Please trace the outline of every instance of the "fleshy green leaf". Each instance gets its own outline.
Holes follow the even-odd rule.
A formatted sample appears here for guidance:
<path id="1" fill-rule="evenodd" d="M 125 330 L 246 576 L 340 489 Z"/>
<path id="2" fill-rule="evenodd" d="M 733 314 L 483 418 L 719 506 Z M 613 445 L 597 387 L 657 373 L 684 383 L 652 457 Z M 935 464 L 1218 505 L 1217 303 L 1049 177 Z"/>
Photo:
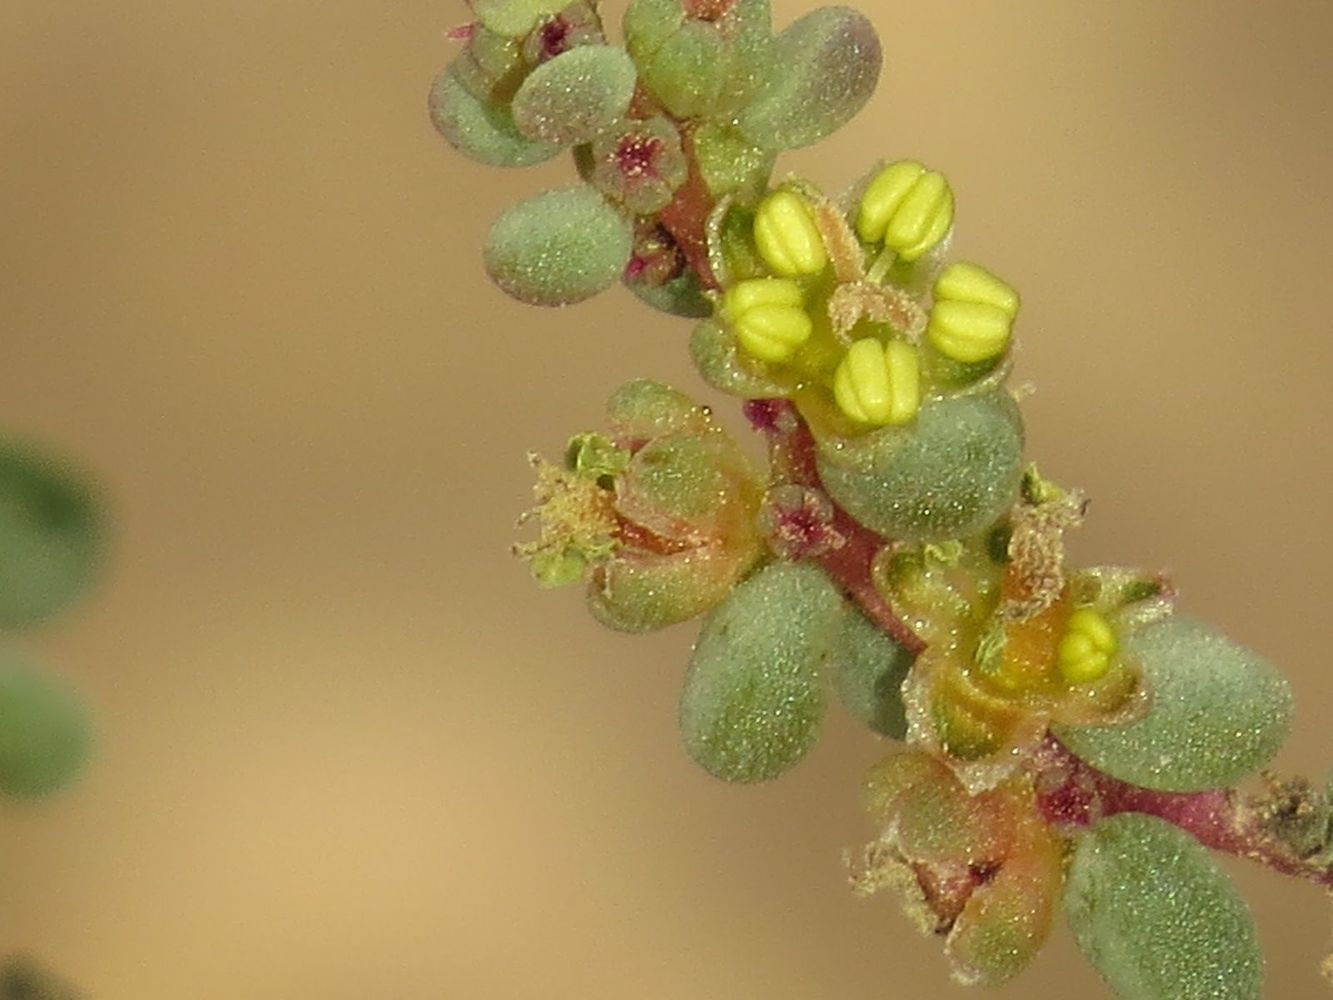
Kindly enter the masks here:
<path id="1" fill-rule="evenodd" d="M 1261 993 L 1262 963 L 1253 923 L 1245 903 L 1202 846 L 1190 836 L 1167 822 L 1146 815 L 1123 814 L 1101 821 L 1080 839 L 1067 875 L 1065 905 L 1069 924 L 1084 954 L 1120 997 L 1130 1000 L 1257 1000 Z"/>
<path id="2" fill-rule="evenodd" d="M 764 190 L 775 161 L 775 154 L 748 143 L 736 128 L 726 123 L 709 121 L 700 125 L 694 132 L 694 151 L 701 175 L 706 187 L 717 198 L 732 193 L 741 199 L 754 198 Z"/>
<path id="3" fill-rule="evenodd" d="M 560 151 L 557 146 L 531 140 L 519 133 L 507 107 L 494 103 L 481 101 L 463 86 L 452 70 L 446 70 L 435 79 L 429 98 L 429 110 L 435 129 L 456 149 L 474 160 L 492 166 L 519 167 L 532 165 L 549 159 Z"/>
<path id="4" fill-rule="evenodd" d="M 509 103 L 530 68 L 523 57 L 522 46 L 517 38 L 495 34 L 479 24 L 475 25 L 464 49 L 451 65 L 450 69 L 464 88 L 481 102 Z"/>
<path id="5" fill-rule="evenodd" d="M 863 106 L 876 86 L 882 63 L 881 47 L 872 24 L 862 14 L 846 8 L 830 7 L 814 10 L 791 25 L 777 37 L 770 53 L 765 84 L 754 102 L 739 115 L 738 128 L 755 144 L 768 149 L 798 148 L 819 141 L 847 123 Z"/>
<path id="6" fill-rule="evenodd" d="M 899 740 L 905 739 L 907 725 L 901 687 L 915 658 L 910 652 L 896 643 L 858 611 L 849 611 L 832 655 L 838 693 L 849 711 L 877 733 Z"/>
<path id="7" fill-rule="evenodd" d="M 915 422 L 901 427 L 890 426 L 858 437 L 820 440 L 817 463 L 824 486 L 832 498 L 864 525 L 888 537 L 911 541 L 939 541 L 969 536 L 985 529 L 1014 503 L 1022 473 L 1022 422 L 1016 406 L 1007 392 L 939 399 L 923 406 Z"/>
<path id="8" fill-rule="evenodd" d="M 636 82 L 636 70 L 633 62 L 624 50 L 605 45 L 586 45 L 565 52 L 536 68 L 524 81 L 514 96 L 512 108 L 515 123 L 520 132 L 534 140 L 565 145 L 587 142 L 617 122 L 625 113 L 633 96 Z"/>
<path id="9" fill-rule="evenodd" d="M 727 595 L 741 569 L 734 556 L 717 544 L 665 555 L 624 553 L 613 557 L 596 571 L 587 595 L 588 610 L 598 622 L 615 630 L 634 633 L 656 630 L 700 616 L 717 606 Z"/>
<path id="10" fill-rule="evenodd" d="M 1266 765 L 1287 737 L 1292 713 L 1291 695 L 1285 679 L 1271 664 L 1200 622 L 1175 615 L 1142 628 L 1128 636 L 1123 654 L 1141 663 L 1152 700 L 1148 715 L 1138 722 L 1123 726 L 1089 727 L 1061 726 L 1055 733 L 1078 757 L 1119 779 L 1157 790 L 1192 791 L 1233 785 Z"/>
<path id="11" fill-rule="evenodd" d="M 685 22 L 685 11 L 681 0 L 630 0 L 623 19 L 623 27 L 628 51 L 639 65 L 645 65 L 660 47 Z"/>
<path id="12" fill-rule="evenodd" d="M 702 433 L 709 425 L 707 412 L 686 395 L 663 383 L 647 378 L 638 378 L 623 384 L 616 389 L 607 402 L 607 424 L 613 436 L 618 439 L 644 441 L 666 434 L 686 432 Z"/>
<path id="13" fill-rule="evenodd" d="M 654 285 L 643 282 L 626 280 L 626 287 L 639 299 L 653 308 L 672 315 L 688 318 L 701 318 L 711 315 L 713 308 L 711 301 L 705 297 L 697 277 L 692 271 L 688 271 L 660 285 Z"/>
<path id="14" fill-rule="evenodd" d="M 716 519 L 728 490 L 730 469 L 727 464 L 732 447 L 731 441 L 720 435 L 702 435 L 687 432 L 656 437 L 635 453 L 617 484 L 617 508 L 634 522 L 650 526 L 660 519 L 705 532 Z"/>
<path id="15" fill-rule="evenodd" d="M 644 69 L 644 85 L 676 117 L 686 118 L 704 115 L 714 110 L 721 92 L 727 69 L 726 44 L 718 32 L 707 22 L 689 21 L 679 28 L 659 47 Z"/>
<path id="16" fill-rule="evenodd" d="M 492 32 L 513 37 L 524 35 L 533 29 L 539 19 L 560 9 L 567 0 L 472 0 L 471 4 L 473 11 L 481 23 Z"/>
<path id="17" fill-rule="evenodd" d="M 103 515 L 92 487 L 77 474 L 34 449 L 10 442 L 0 442 L 0 628 L 19 628 L 41 623 L 59 612 L 81 595 L 96 572 L 104 544 Z"/>
<path id="18" fill-rule="evenodd" d="M 34 668 L 11 652 L 0 653 L 0 792 L 20 798 L 37 798 L 56 791 L 70 782 L 87 762 L 91 744 L 90 728 L 84 708 L 75 693 L 60 680 Z"/>
<path id="19" fill-rule="evenodd" d="M 743 582 L 707 619 L 693 653 L 683 692 L 680 715 L 681 733 L 690 755 L 711 774 L 728 781 L 753 782 L 775 778 L 793 765 L 813 746 L 824 708 L 820 671 L 840 628 L 845 610 L 844 600 L 822 570 L 812 564 L 773 563 Z"/>
<path id="20" fill-rule="evenodd" d="M 581 185 L 543 193 L 519 203 L 502 214 L 490 231 L 485 250 L 486 269 L 494 281 L 511 296 L 530 304 L 551 306 L 569 304 L 589 298 L 618 281 L 631 252 L 631 230 L 628 222 L 593 189 Z"/>
<path id="21" fill-rule="evenodd" d="M 709 384 L 721 391 L 744 398 L 773 398 L 785 396 L 787 389 L 752 370 L 739 351 L 734 334 L 724 326 L 709 319 L 696 327 L 689 345 L 690 355 L 702 378 Z"/>

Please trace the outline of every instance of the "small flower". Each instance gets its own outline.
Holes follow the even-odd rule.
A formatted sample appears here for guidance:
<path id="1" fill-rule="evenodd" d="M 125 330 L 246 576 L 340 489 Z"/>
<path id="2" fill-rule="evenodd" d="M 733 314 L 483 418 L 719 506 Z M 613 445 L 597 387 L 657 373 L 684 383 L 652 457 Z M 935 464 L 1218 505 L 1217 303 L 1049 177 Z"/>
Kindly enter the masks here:
<path id="1" fill-rule="evenodd" d="M 1111 657 L 1118 651 L 1118 643 L 1114 632 L 1104 616 L 1091 607 L 1082 607 L 1072 612 L 1066 624 L 1065 632 L 1057 648 L 1057 662 L 1063 678 L 1071 684 L 1089 683 L 1104 677 L 1110 667 Z"/>
<path id="2" fill-rule="evenodd" d="M 1021 972 L 1044 943 L 1052 922 L 1063 880 L 1061 844 L 1038 812 L 1030 778 L 1022 774 L 989 791 L 971 795 L 944 761 L 918 749 L 894 753 L 873 768 L 866 782 L 867 806 L 882 825 L 882 835 L 867 848 L 863 870 L 853 882 L 863 895 L 887 886 L 897 889 L 906 910 L 923 932 L 943 936 L 956 979 L 966 984 L 999 985 Z"/>
<path id="3" fill-rule="evenodd" d="M 589 610 L 600 622 L 624 631 L 644 631 L 686 620 L 717 606 L 763 555 L 764 545 L 755 523 L 763 491 L 761 480 L 733 440 L 713 424 L 707 410 L 660 383 L 642 380 L 625 385 L 613 395 L 608 408 L 609 434 L 582 433 L 571 440 L 563 468 L 533 456 L 538 472 L 537 507 L 523 519 L 535 518 L 539 525 L 539 539 L 515 547 L 540 583 L 551 587 L 586 580 Z"/>
<path id="4" fill-rule="evenodd" d="M 1072 522 L 1066 513 L 1082 504 L 1078 496 L 1053 488 L 1028 495 L 1011 516 L 1007 550 L 997 553 L 982 543 L 962 543 L 947 561 L 927 548 L 900 550 L 883 559 L 877 575 L 887 599 L 928 644 L 903 690 L 913 738 L 951 762 L 961 781 L 973 791 L 995 787 L 1036 751 L 1050 725 L 1107 726 L 1131 722 L 1147 708 L 1141 664 L 1121 653 L 1122 638 L 1169 609 L 1159 587 L 1132 586 L 1125 571 L 1086 570 L 1065 576 L 1061 535 Z"/>
<path id="5" fill-rule="evenodd" d="M 642 121 L 629 121 L 594 140 L 591 151 L 593 165 L 591 179 L 596 187 L 637 215 L 648 215 L 664 208 L 687 178 L 688 164 L 682 149 L 679 131 L 665 118 L 660 116 Z"/>
<path id="6" fill-rule="evenodd" d="M 528 65 L 534 67 L 576 47 L 583 45 L 604 43 L 605 37 L 600 25 L 600 20 L 594 8 L 585 2 L 575 2 L 544 18 L 529 32 L 522 44 L 523 54 Z"/>

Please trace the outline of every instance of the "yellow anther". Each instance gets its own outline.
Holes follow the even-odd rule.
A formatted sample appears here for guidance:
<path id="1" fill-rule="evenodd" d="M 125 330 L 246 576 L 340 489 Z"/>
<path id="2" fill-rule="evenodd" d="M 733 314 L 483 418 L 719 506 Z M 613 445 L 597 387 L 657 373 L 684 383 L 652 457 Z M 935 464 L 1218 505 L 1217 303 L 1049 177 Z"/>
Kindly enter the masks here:
<path id="1" fill-rule="evenodd" d="M 916 347 L 902 342 L 892 341 L 885 345 L 873 338 L 866 338 L 853 343 L 837 368 L 834 379 L 834 399 L 845 414 L 860 423 L 880 426 L 905 424 L 915 418 L 920 406 L 920 385 L 919 362 Z"/>
<path id="2" fill-rule="evenodd" d="M 887 167 L 871 182 L 862 198 L 857 221 L 858 235 L 868 243 L 882 242 L 905 262 L 913 262 L 934 247 L 944 238 L 952 226 L 954 205 L 952 193 L 944 177 L 912 161 L 901 161 Z"/>
<path id="3" fill-rule="evenodd" d="M 889 222 L 905 196 L 925 170 L 921 164 L 911 161 L 899 161 L 883 169 L 873 180 L 862 197 L 857 222 L 857 234 L 866 242 L 877 243 L 882 241 Z"/>
<path id="4" fill-rule="evenodd" d="M 783 189 L 770 194 L 757 208 L 754 225 L 755 244 L 761 257 L 776 273 L 786 277 L 797 277 L 817 274 L 827 265 L 828 255 L 809 205 L 798 193 Z"/>
<path id="5" fill-rule="evenodd" d="M 934 295 L 936 299 L 972 302 L 993 306 L 1014 320 L 1019 310 L 1020 300 L 1018 294 L 1012 287 L 978 265 L 960 261 L 947 266 L 935 282 Z"/>
<path id="6" fill-rule="evenodd" d="M 739 282 L 723 296 L 723 310 L 742 349 L 760 360 L 777 363 L 787 361 L 813 334 L 813 322 L 803 307 L 803 293 L 795 282 L 787 279 L 759 278 Z"/>
<path id="7" fill-rule="evenodd" d="M 1092 608 L 1079 608 L 1071 614 L 1057 650 L 1057 661 L 1062 676 L 1069 684 L 1085 684 L 1099 679 L 1109 671 L 1111 659 L 1118 647 L 1117 639 L 1110 625 L 1103 616 Z"/>
<path id="8" fill-rule="evenodd" d="M 1004 352 L 1010 339 L 1013 321 L 1019 309 L 1019 297 L 1011 287 L 977 265 L 960 262 L 951 265 L 939 276 L 934 289 L 935 301 L 927 326 L 927 338 L 939 352 L 954 360 L 971 363 L 990 359 Z"/>

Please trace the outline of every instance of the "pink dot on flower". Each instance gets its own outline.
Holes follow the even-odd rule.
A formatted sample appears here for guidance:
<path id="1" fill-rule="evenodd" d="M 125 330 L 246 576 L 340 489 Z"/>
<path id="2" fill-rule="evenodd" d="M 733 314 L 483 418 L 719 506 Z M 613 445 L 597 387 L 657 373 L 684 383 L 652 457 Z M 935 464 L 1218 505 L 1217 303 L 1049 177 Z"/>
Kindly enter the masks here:
<path id="1" fill-rule="evenodd" d="M 638 177 L 646 174 L 657 175 L 655 161 L 663 146 L 661 139 L 654 136 L 630 133 L 621 140 L 615 151 L 615 161 L 620 172 L 627 177 Z"/>
<path id="2" fill-rule="evenodd" d="M 543 25 L 540 29 L 540 42 L 543 59 L 549 59 L 564 52 L 570 29 L 568 22 L 561 16 L 557 15 Z"/>

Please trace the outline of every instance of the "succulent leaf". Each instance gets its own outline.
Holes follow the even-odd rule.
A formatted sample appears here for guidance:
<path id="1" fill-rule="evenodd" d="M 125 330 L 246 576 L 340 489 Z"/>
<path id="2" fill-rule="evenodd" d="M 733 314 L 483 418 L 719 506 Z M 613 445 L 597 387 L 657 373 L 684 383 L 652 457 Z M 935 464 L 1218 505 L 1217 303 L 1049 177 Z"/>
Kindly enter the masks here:
<path id="1" fill-rule="evenodd" d="M 854 716 L 878 733 L 899 740 L 905 739 L 907 726 L 901 688 L 914 659 L 910 652 L 896 643 L 857 610 L 848 613 L 831 658 L 835 671 L 837 691 L 843 703 Z"/>
<path id="2" fill-rule="evenodd" d="M 518 36 L 527 34 L 543 16 L 553 13 L 562 7 L 565 0 L 472 0 L 471 6 L 480 23 L 489 30 L 501 35 Z"/>
<path id="3" fill-rule="evenodd" d="M 826 437 L 818 442 L 818 465 L 821 478 L 830 496 L 868 528 L 892 538 L 913 541 L 942 541 L 978 533 L 998 519 L 1014 503 L 1022 473 L 1022 424 L 1017 408 L 1008 393 L 998 392 L 975 396 L 960 396 L 926 402 L 913 423 L 902 427 L 890 426 L 855 437 Z"/>
<path id="4" fill-rule="evenodd" d="M 684 24 L 660 46 L 644 70 L 644 84 L 669 112 L 681 119 L 706 115 L 715 109 L 726 75 L 726 45 L 720 35 L 707 23 L 692 21 Z"/>
<path id="5" fill-rule="evenodd" d="M 1261 993 L 1262 963 L 1252 919 L 1242 898 L 1196 840 L 1169 823 L 1148 815 L 1125 813 L 1105 819 L 1080 838 L 1069 867 L 1064 904 L 1071 929 L 1084 954 L 1120 997 L 1130 1000 L 1257 1000 Z"/>
<path id="6" fill-rule="evenodd" d="M 633 96 L 637 77 L 634 63 L 625 51 L 608 45 L 585 45 L 565 52 L 536 68 L 523 82 L 513 99 L 513 118 L 518 130 L 531 139 L 561 145 L 588 142 L 613 125 L 624 115 Z"/>
<path id="7" fill-rule="evenodd" d="M 713 308 L 711 301 L 705 296 L 697 277 L 691 270 L 660 284 L 654 284 L 626 279 L 624 284 L 639 299 L 656 310 L 672 315 L 688 318 L 701 319 L 712 314 Z"/>
<path id="8" fill-rule="evenodd" d="M 500 216 L 488 235 L 484 256 L 488 274 L 502 289 L 515 298 L 533 305 L 558 306 L 585 300 L 617 282 L 631 253 L 631 225 L 599 194 L 584 184 L 543 193 L 516 204 Z"/>
<path id="9" fill-rule="evenodd" d="M 878 80 L 882 62 L 879 40 L 872 25 L 861 13 L 842 7 L 825 7 L 812 12 L 791 25 L 777 37 L 768 55 L 765 82 L 753 103 L 740 114 L 737 123 L 742 133 L 752 142 L 766 149 L 789 149 L 816 143 L 847 123 L 866 103 Z"/>
<path id="10" fill-rule="evenodd" d="M 491 166 L 514 167 L 530 166 L 549 159 L 560 151 L 558 146 L 529 139 L 518 131 L 507 106 L 478 99 L 464 87 L 453 70 L 447 69 L 435 78 L 429 98 L 429 110 L 434 126 L 450 145 L 473 160 Z"/>
<path id="11" fill-rule="evenodd" d="M 729 598 L 708 616 L 692 656 L 681 702 L 680 725 L 687 751 L 702 767 L 721 779 L 738 782 L 756 782 L 775 778 L 793 766 L 812 746 L 825 708 L 820 673 L 840 628 L 845 611 L 844 599 L 820 568 L 808 563 L 772 563 L 738 585 Z"/>
<path id="12" fill-rule="evenodd" d="M 1139 721 L 1119 726 L 1059 726 L 1052 729 L 1074 754 L 1114 777 L 1148 788 L 1167 791 L 1193 791 L 1233 785 L 1266 765 L 1287 737 L 1292 714 L 1291 694 L 1285 679 L 1271 664 L 1201 622 L 1177 615 L 1146 626 L 1126 637 L 1124 655 L 1141 665 L 1152 701 L 1148 714 Z"/>

